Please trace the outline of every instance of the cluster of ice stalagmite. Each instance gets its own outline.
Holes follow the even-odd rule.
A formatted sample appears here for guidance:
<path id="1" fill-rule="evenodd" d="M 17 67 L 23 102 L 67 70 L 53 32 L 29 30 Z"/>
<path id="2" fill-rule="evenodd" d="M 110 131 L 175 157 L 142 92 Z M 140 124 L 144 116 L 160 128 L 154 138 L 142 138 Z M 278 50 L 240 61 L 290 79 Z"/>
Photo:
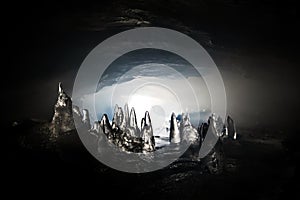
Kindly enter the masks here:
<path id="1" fill-rule="evenodd" d="M 181 120 L 177 120 L 175 113 L 172 113 L 170 123 L 170 133 L 169 142 L 174 143 L 187 142 L 192 143 L 198 139 L 202 142 L 205 138 L 206 135 L 209 128 L 213 129 L 212 133 L 216 136 L 220 138 L 225 138 L 236 139 L 237 135 L 235 126 L 234 122 L 230 116 L 228 116 L 224 123 L 219 115 L 218 116 L 213 113 L 209 118 L 207 122 L 200 123 L 197 131 L 190 122 L 190 118 L 188 113 L 182 113 Z"/>
<path id="2" fill-rule="evenodd" d="M 100 121 L 96 121 L 91 128 L 89 114 L 87 109 L 80 110 L 78 106 L 72 106 L 72 100 L 63 90 L 59 83 L 58 92 L 58 97 L 54 109 L 54 115 L 51 122 L 51 126 L 53 133 L 53 138 L 57 138 L 60 134 L 67 133 L 75 129 L 75 123 L 77 130 L 79 128 L 85 131 L 89 131 L 92 135 L 97 136 L 98 149 L 108 144 L 106 140 L 125 151 L 134 152 L 150 152 L 155 150 L 155 140 L 150 115 L 147 110 L 139 125 L 136 116 L 135 109 L 131 108 L 130 112 L 127 104 L 122 108 L 116 104 L 112 121 L 110 122 L 106 114 L 103 115 Z M 192 144 L 184 154 L 190 158 L 201 159 L 202 164 L 213 173 L 219 172 L 222 167 L 222 140 L 227 139 L 237 140 L 236 128 L 233 119 L 229 116 L 223 121 L 219 116 L 212 114 L 206 122 L 200 123 L 197 129 L 193 127 L 190 121 L 190 115 L 182 112 L 180 120 L 177 120 L 176 113 L 171 114 L 169 133 L 169 142 L 172 144 L 182 144 L 180 143 Z M 206 139 L 208 133 L 217 137 L 218 141 L 212 148 L 208 154 L 204 157 L 199 157 L 201 147 L 205 144 L 204 139 Z"/>
<path id="3" fill-rule="evenodd" d="M 145 112 L 145 116 L 142 119 L 140 129 L 138 126 L 136 116 L 135 109 L 131 108 L 130 112 L 127 104 L 126 103 L 123 109 L 117 105 L 115 106 L 113 118 L 111 124 L 106 114 L 103 115 L 101 121 L 96 121 L 90 131 L 100 137 L 104 134 L 111 142 L 125 150 L 136 152 L 147 151 L 155 151 L 155 141 L 150 115 L 148 111 Z M 175 113 L 172 113 L 170 121 L 169 138 L 169 143 L 175 143 L 201 144 L 206 136 L 208 129 L 211 128 L 214 135 L 220 138 L 227 138 L 236 139 L 236 132 L 233 120 L 228 116 L 225 122 L 223 123 L 222 119 L 214 114 L 211 115 L 206 123 L 201 123 L 197 130 L 193 127 L 190 121 L 190 117 L 188 113 L 182 113 L 181 119 L 177 120 Z"/>
<path id="4" fill-rule="evenodd" d="M 224 126 L 225 128 L 225 135 L 235 140 L 236 138 L 237 140 L 237 134 L 235 124 L 233 120 L 230 116 L 227 116 L 226 122 Z"/>
<path id="5" fill-rule="evenodd" d="M 75 121 L 78 127 L 84 127 L 92 132 L 98 133 L 103 132 L 109 137 L 119 142 L 121 146 L 132 146 L 128 144 L 132 141 L 139 143 L 140 148 L 144 150 L 151 151 L 155 150 L 155 141 L 153 136 L 153 132 L 150 115 L 148 111 L 145 112 L 145 116 L 141 119 L 140 129 L 138 126 L 135 109 L 131 108 L 130 113 L 127 103 L 124 107 L 124 110 L 117 105 L 115 106 L 113 119 L 111 125 L 106 115 L 103 115 L 101 121 L 96 121 L 91 129 L 90 124 L 89 113 L 87 109 L 80 110 L 78 106 L 72 106 L 72 100 L 62 89 L 61 83 L 59 83 L 58 90 L 58 97 L 54 109 L 54 114 L 52 119 L 53 135 L 56 136 L 60 133 L 66 132 L 75 129 Z M 193 142 L 198 139 L 203 142 L 210 125 L 218 137 L 222 137 L 236 139 L 237 135 L 234 121 L 229 115 L 227 117 L 224 123 L 220 117 L 214 114 L 209 117 L 208 121 L 200 124 L 197 130 L 191 125 L 189 114 L 183 113 L 180 121 L 177 120 L 175 113 L 172 113 L 170 121 L 170 137 L 169 139 L 170 143 Z M 121 132 L 120 136 L 115 136 Z"/>
<path id="6" fill-rule="evenodd" d="M 180 121 L 177 121 L 175 113 L 172 113 L 170 123 L 170 134 L 169 141 L 172 143 L 178 143 L 183 142 L 192 143 L 196 141 L 199 137 L 199 135 L 196 129 L 191 125 L 189 114 L 185 113 L 183 113 Z"/>
<path id="7" fill-rule="evenodd" d="M 53 137 L 58 137 L 60 133 L 64 133 L 75 129 L 75 125 L 74 120 L 77 120 L 78 124 L 85 127 L 89 129 L 90 127 L 90 122 L 88 110 L 84 109 L 82 114 L 77 106 L 73 106 L 73 109 L 72 106 L 72 101 L 70 97 L 63 91 L 61 83 L 59 83 L 58 88 L 58 97 L 56 103 L 54 107 L 54 114 L 52 119 L 51 124 L 53 135 Z"/>
<path id="8" fill-rule="evenodd" d="M 200 123 L 198 130 L 200 140 L 200 144 L 203 149 L 205 149 L 210 145 L 209 142 L 205 144 L 206 139 L 208 135 L 206 134 L 213 134 L 207 138 L 211 138 L 211 136 L 215 136 L 218 140 L 217 141 L 213 146 L 209 153 L 204 157 L 201 159 L 204 164 L 204 165 L 208 170 L 211 173 L 221 173 L 223 168 L 224 162 L 223 164 L 224 157 L 222 145 L 224 140 L 235 140 L 237 139 L 237 135 L 234 122 L 230 116 L 227 116 L 227 117 L 224 123 L 221 117 L 214 114 L 212 114 L 209 118 L 207 122 Z M 201 151 L 200 149 L 200 153 L 201 155 Z"/>
<path id="9" fill-rule="evenodd" d="M 117 105 L 115 106 L 113 118 L 111 125 L 106 114 L 103 115 L 101 120 L 94 123 L 93 127 L 90 131 L 97 134 L 100 138 L 102 133 L 107 136 L 108 140 L 125 150 L 134 152 L 151 151 L 155 151 L 155 140 L 154 138 L 150 115 L 148 111 L 145 112 L 145 116 L 141 121 L 141 128 L 140 130 L 137 124 L 136 114 L 134 108 L 131 108 L 130 114 L 127 103 L 126 105 L 125 103 L 124 110 Z"/>
<path id="10" fill-rule="evenodd" d="M 224 123 L 221 118 L 221 117 L 216 115 L 213 113 L 209 118 L 207 122 L 201 123 L 198 128 L 198 132 L 202 141 L 203 141 L 206 135 L 208 130 L 210 127 L 214 130 L 213 132 L 219 137 L 225 138 L 229 138 L 235 140 L 237 139 L 237 134 L 235 124 L 233 120 L 230 116 L 227 116 L 227 117 Z"/>
<path id="11" fill-rule="evenodd" d="M 144 116 L 141 120 L 139 126 L 136 116 L 135 109 L 131 108 L 130 112 L 127 104 L 126 103 L 123 109 L 116 104 L 112 121 L 110 122 L 106 114 L 103 115 L 100 121 L 95 122 L 91 128 L 89 114 L 87 109 L 80 110 L 79 107 L 72 105 L 72 100 L 63 90 L 59 82 L 58 93 L 58 97 L 54 109 L 54 115 L 51 122 L 51 126 L 53 133 L 53 138 L 57 138 L 61 134 L 75 130 L 75 123 L 77 128 L 81 128 L 97 136 L 99 141 L 104 138 L 125 151 L 136 152 L 150 152 L 155 150 L 155 140 L 150 115 L 148 111 L 146 111 Z M 192 144 L 195 151 L 198 156 L 199 150 L 208 132 L 212 133 L 218 138 L 222 140 L 226 138 L 234 140 L 237 139 L 236 127 L 233 120 L 229 115 L 224 121 L 218 116 L 212 113 L 207 122 L 200 123 L 197 129 L 193 127 L 190 121 L 190 115 L 183 112 L 179 121 L 174 113 L 172 113 L 170 118 L 169 137 L 169 142 L 173 144 L 178 144 L 183 143 Z M 207 166 L 211 166 L 211 169 L 216 169 L 215 167 L 220 160 L 220 152 L 215 146 L 210 154 L 204 158 Z"/>

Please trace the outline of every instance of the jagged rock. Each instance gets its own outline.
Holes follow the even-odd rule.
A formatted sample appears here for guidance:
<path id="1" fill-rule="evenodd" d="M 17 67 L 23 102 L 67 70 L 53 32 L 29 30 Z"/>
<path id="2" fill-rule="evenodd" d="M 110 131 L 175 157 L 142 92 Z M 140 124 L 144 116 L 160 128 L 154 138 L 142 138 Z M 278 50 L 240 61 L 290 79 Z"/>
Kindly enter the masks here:
<path id="1" fill-rule="evenodd" d="M 54 114 L 51 123 L 52 136 L 53 138 L 57 138 L 60 134 L 68 132 L 75 129 L 75 122 L 78 128 L 80 128 L 84 127 L 85 129 L 89 130 L 91 127 L 88 110 L 84 109 L 81 114 L 79 107 L 74 105 L 73 107 L 72 105 L 72 101 L 70 97 L 63 91 L 61 83 L 59 83 L 58 88 L 58 97 L 56 103 L 54 107 Z"/>
<path id="2" fill-rule="evenodd" d="M 144 143 L 143 149 L 146 151 L 151 151 L 155 150 L 155 140 L 153 134 L 153 130 L 149 113 L 147 110 L 145 113 L 145 116 L 142 121 L 142 125 L 141 132 Z"/>
<path id="3" fill-rule="evenodd" d="M 170 126 L 170 132 L 169 141 L 172 143 L 179 143 L 181 142 L 181 138 L 178 126 L 178 123 L 177 122 L 175 113 L 172 113 L 171 117 Z"/>
<path id="4" fill-rule="evenodd" d="M 59 83 L 58 90 L 58 96 L 57 101 L 54 107 L 54 114 L 51 122 L 52 126 L 53 137 L 58 137 L 59 134 L 62 133 L 75 129 L 75 126 L 72 111 L 72 103 L 71 99 L 63 90 L 61 86 L 61 83 Z"/>
<path id="5" fill-rule="evenodd" d="M 234 139 L 234 140 L 237 139 L 237 135 L 234 121 L 233 120 L 230 116 L 228 116 L 226 121 L 227 133 L 229 134 L 227 134 L 229 138 Z"/>

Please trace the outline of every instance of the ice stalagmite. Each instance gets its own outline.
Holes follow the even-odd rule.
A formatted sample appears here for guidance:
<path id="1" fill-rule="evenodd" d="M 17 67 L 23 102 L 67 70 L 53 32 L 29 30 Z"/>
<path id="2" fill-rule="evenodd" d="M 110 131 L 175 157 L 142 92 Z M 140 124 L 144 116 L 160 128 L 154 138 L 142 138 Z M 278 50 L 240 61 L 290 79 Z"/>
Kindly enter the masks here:
<path id="1" fill-rule="evenodd" d="M 155 140 L 153 134 L 153 130 L 149 113 L 150 112 L 146 111 L 145 116 L 142 121 L 142 130 L 141 130 L 143 141 L 144 139 L 144 145 L 143 149 L 146 151 L 151 151 L 155 150 Z"/>
<path id="2" fill-rule="evenodd" d="M 116 105 L 114 110 L 114 114 L 112 122 L 113 128 L 119 127 L 118 128 L 123 130 L 126 126 L 125 127 L 124 115 L 123 111 L 121 107 L 118 107 L 118 105 Z"/>
<path id="3" fill-rule="evenodd" d="M 61 133 L 76 129 L 75 128 L 74 120 L 73 118 L 72 105 L 72 101 L 70 97 L 63 91 L 61 83 L 59 83 L 58 88 L 58 97 L 56 103 L 54 107 L 54 113 L 51 124 L 52 124 L 53 130 L 53 137 L 56 137 Z"/>
<path id="4" fill-rule="evenodd" d="M 127 102 L 124 106 L 124 127 L 128 127 L 129 125 L 129 116 L 130 118 L 129 114 L 129 110 Z"/>
<path id="5" fill-rule="evenodd" d="M 237 137 L 237 135 L 234 121 L 233 120 L 230 116 L 228 116 L 226 121 L 226 125 L 228 133 L 228 137 L 235 140 Z"/>
<path id="6" fill-rule="evenodd" d="M 180 143 L 181 140 L 180 135 L 180 134 L 177 122 L 175 113 L 172 113 L 171 117 L 170 126 L 170 134 L 169 141 L 172 143 Z"/>
<path id="7" fill-rule="evenodd" d="M 129 124 L 127 128 L 129 129 L 130 133 L 130 135 L 137 137 L 140 137 L 140 131 L 137 125 L 137 122 L 135 110 L 133 107 L 130 112 L 129 120 Z"/>
<path id="8" fill-rule="evenodd" d="M 84 125 L 85 125 L 87 129 L 90 129 L 91 127 L 89 115 L 89 113 L 87 109 L 83 109 L 83 116 L 82 121 Z"/>
<path id="9" fill-rule="evenodd" d="M 112 137 L 112 128 L 109 122 L 109 120 L 106 114 L 105 113 L 102 117 L 102 118 L 100 122 L 100 129 L 104 134 L 108 136 L 108 138 Z"/>
<path id="10" fill-rule="evenodd" d="M 182 136 L 182 140 L 189 143 L 195 142 L 198 138 L 198 134 L 197 130 L 193 127 L 190 121 L 190 119 L 189 114 L 185 113 L 183 113 L 182 116 L 182 118 L 180 122 L 180 131 Z"/>

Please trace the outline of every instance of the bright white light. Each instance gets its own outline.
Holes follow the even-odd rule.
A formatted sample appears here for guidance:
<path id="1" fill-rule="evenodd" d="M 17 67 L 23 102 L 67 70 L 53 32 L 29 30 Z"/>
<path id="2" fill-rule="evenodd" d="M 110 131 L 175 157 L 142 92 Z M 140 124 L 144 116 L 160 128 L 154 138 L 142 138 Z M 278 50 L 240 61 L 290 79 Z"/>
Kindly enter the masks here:
<path id="1" fill-rule="evenodd" d="M 168 134 L 166 131 L 166 121 L 168 121 L 170 117 L 170 113 L 174 112 L 177 113 L 181 113 L 182 111 L 181 105 L 177 95 L 164 85 L 152 83 L 150 82 L 140 87 L 133 91 L 129 98 L 128 105 L 135 108 L 138 121 L 139 121 L 144 117 L 145 111 L 149 111 L 152 123 L 153 130 L 155 135 L 164 135 Z"/>

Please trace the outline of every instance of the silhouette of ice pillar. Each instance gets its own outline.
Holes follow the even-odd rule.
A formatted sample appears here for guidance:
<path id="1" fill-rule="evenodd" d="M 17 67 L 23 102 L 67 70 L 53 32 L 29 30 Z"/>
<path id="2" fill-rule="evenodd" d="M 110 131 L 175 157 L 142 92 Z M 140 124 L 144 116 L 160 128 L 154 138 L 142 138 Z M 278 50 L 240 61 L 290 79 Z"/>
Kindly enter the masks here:
<path id="1" fill-rule="evenodd" d="M 148 111 L 146 111 L 145 116 L 142 120 L 142 135 L 144 142 L 144 150 L 148 151 L 152 151 L 155 150 L 155 139 L 154 139 L 152 126 L 150 116 Z"/>
<path id="2" fill-rule="evenodd" d="M 176 118 L 175 113 L 172 113 L 171 117 L 170 130 L 170 134 L 169 141 L 172 143 L 180 143 L 181 140 L 180 135 L 180 134 Z"/>
<path id="3" fill-rule="evenodd" d="M 235 140 L 237 137 L 236 129 L 235 124 L 233 120 L 229 115 L 227 118 L 227 122 L 228 136 L 233 139 Z"/>
<path id="4" fill-rule="evenodd" d="M 109 137 L 112 135 L 112 128 L 109 122 L 109 120 L 106 114 L 103 114 L 103 115 L 100 122 L 100 131 L 101 129 L 103 133 Z"/>
<path id="5" fill-rule="evenodd" d="M 129 114 L 129 110 L 127 102 L 124 106 L 124 119 L 125 127 L 129 126 L 129 116 L 130 118 Z"/>
<path id="6" fill-rule="evenodd" d="M 90 120 L 89 115 L 89 113 L 87 109 L 83 109 L 83 116 L 82 121 L 85 126 L 89 129 L 91 128 Z"/>
<path id="7" fill-rule="evenodd" d="M 135 133 L 134 135 L 137 137 L 140 137 L 140 131 L 137 125 L 137 122 L 135 110 L 132 106 L 131 112 L 130 110 L 129 123 L 129 127 L 133 128 Z"/>

